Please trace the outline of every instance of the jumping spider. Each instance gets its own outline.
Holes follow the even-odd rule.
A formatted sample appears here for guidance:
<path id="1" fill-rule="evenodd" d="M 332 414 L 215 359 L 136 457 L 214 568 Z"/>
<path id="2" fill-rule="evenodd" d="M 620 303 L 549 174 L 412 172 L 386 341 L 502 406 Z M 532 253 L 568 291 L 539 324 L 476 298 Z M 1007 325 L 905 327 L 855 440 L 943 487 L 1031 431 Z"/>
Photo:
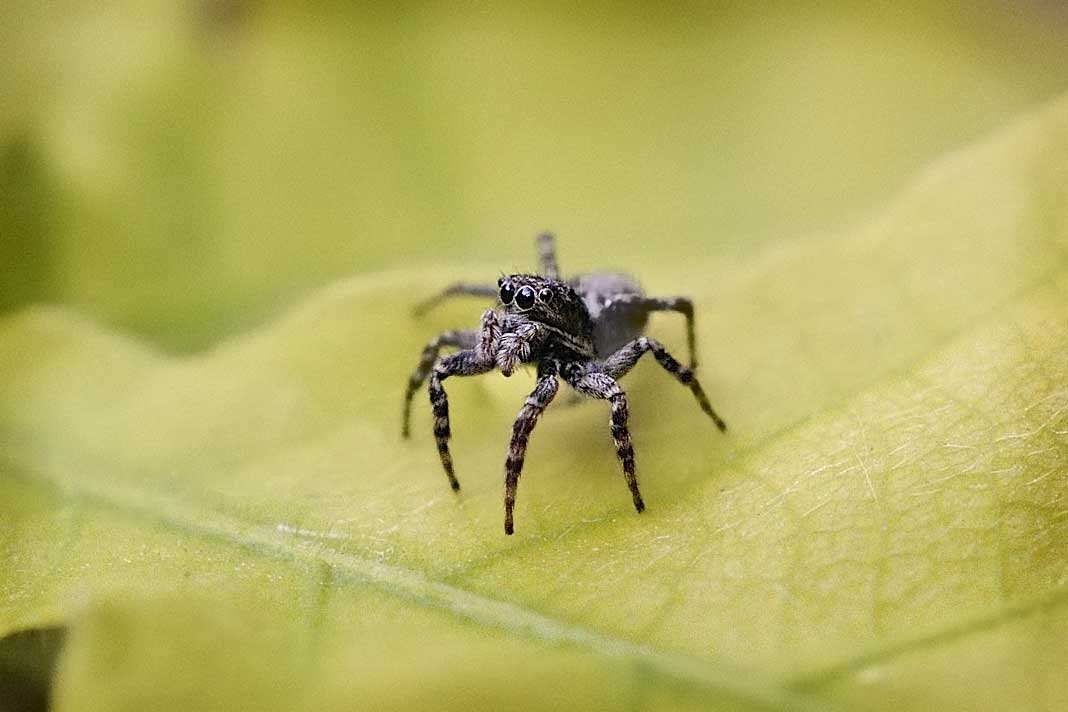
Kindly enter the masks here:
<path id="1" fill-rule="evenodd" d="M 715 412 L 693 373 L 696 366 L 693 304 L 687 297 L 651 298 L 644 295 L 638 283 L 629 275 L 598 272 L 562 280 L 558 269 L 553 235 L 541 234 L 537 241 L 542 274 L 513 274 L 498 279 L 497 286 L 457 283 L 416 307 L 420 314 L 452 295 L 499 297 L 498 307 L 483 312 L 480 330 L 446 331 L 428 343 L 408 383 L 403 412 L 403 436 L 408 438 L 411 404 L 414 393 L 429 376 L 428 388 L 434 416 L 434 433 L 440 458 L 453 490 L 459 490 L 448 445 L 450 434 L 448 400 L 441 383 L 448 377 L 476 375 L 499 369 L 507 378 L 521 362 L 537 365 L 537 384 L 515 420 L 505 468 L 505 534 L 513 534 L 513 512 L 517 487 L 530 434 L 542 413 L 557 393 L 559 377 L 582 395 L 611 402 L 610 429 L 636 511 L 645 510 L 635 474 L 634 453 L 628 428 L 628 400 L 617 382 L 649 351 L 663 368 L 691 390 L 700 406 L 722 432 L 727 426 Z M 659 342 L 641 335 L 651 311 L 676 311 L 685 315 L 691 366 L 682 366 Z M 462 350 L 438 359 L 442 347 L 454 347 Z"/>

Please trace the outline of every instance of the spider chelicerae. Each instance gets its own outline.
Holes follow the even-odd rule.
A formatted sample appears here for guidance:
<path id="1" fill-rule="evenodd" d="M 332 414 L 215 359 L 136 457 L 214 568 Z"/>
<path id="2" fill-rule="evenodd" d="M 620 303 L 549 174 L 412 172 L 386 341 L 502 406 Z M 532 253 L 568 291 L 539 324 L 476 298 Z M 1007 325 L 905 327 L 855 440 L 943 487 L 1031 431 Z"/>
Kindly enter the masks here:
<path id="1" fill-rule="evenodd" d="M 693 393 L 699 405 L 721 431 L 727 430 L 724 421 L 716 414 L 695 376 L 696 360 L 693 304 L 686 297 L 654 298 L 645 296 L 639 284 L 629 275 L 598 271 L 564 280 L 559 273 L 553 235 L 546 233 L 537 237 L 541 274 L 512 274 L 498 279 L 497 286 L 457 283 L 415 308 L 420 315 L 447 298 L 462 295 L 499 298 L 499 305 L 483 313 L 479 330 L 446 331 L 427 344 L 406 388 L 402 434 L 408 438 L 412 395 L 429 378 L 428 389 L 434 417 L 433 429 L 441 461 L 453 490 L 459 490 L 448 445 L 450 436 L 449 405 L 442 383 L 447 377 L 478 375 L 497 369 L 509 377 L 520 363 L 537 366 L 537 383 L 515 420 L 505 466 L 505 534 L 513 534 L 513 513 L 518 481 L 523 465 L 529 437 L 541 414 L 557 394 L 559 378 L 583 396 L 610 401 L 610 430 L 637 512 L 645 510 L 635 474 L 634 452 L 629 432 L 627 398 L 618 381 L 649 351 L 660 365 Z M 690 366 L 683 366 L 657 341 L 641 335 L 651 312 L 676 311 L 686 318 Z M 452 346 L 460 351 L 438 358 L 441 349 Z"/>

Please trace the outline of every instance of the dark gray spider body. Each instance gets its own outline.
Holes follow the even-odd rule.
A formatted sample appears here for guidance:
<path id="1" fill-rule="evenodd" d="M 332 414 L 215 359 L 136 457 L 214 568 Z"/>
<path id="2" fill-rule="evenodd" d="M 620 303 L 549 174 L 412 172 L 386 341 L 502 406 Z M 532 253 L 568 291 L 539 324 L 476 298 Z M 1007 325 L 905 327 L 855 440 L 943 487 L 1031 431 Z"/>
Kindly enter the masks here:
<path id="1" fill-rule="evenodd" d="M 565 281 L 560 278 L 553 237 L 546 233 L 537 238 L 542 274 L 515 274 L 499 279 L 497 286 L 456 284 L 416 308 L 420 314 L 451 295 L 498 296 L 498 307 L 484 312 L 479 331 L 447 331 L 425 346 L 420 362 L 408 381 L 403 414 L 403 435 L 408 438 L 411 403 L 414 393 L 426 379 L 434 416 L 434 432 L 441 461 L 453 490 L 459 490 L 448 445 L 450 434 L 448 400 L 441 383 L 450 376 L 478 375 L 496 369 L 509 377 L 520 363 L 537 366 L 537 384 L 515 420 L 505 468 L 505 533 L 512 534 L 515 497 L 529 436 L 542 412 L 554 398 L 561 378 L 581 395 L 609 401 L 611 408 L 610 429 L 637 512 L 645 510 L 635 475 L 634 453 L 628 428 L 628 400 L 616 380 L 626 374 L 646 352 L 651 352 L 659 364 L 689 389 L 720 430 L 727 428 L 712 408 L 694 374 L 696 363 L 692 301 L 683 297 L 663 299 L 646 297 L 637 282 L 629 275 L 605 272 L 590 273 Z M 641 335 L 652 311 L 676 311 L 686 316 L 690 366 L 683 366 L 658 342 Z M 458 352 L 439 358 L 442 347 L 460 348 Z"/>

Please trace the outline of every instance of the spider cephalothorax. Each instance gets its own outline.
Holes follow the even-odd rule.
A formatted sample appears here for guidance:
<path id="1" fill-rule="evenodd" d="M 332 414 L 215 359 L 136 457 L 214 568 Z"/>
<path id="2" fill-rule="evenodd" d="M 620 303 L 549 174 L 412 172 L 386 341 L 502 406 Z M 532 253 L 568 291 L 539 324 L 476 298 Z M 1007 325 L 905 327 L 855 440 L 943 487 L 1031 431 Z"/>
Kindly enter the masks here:
<path id="1" fill-rule="evenodd" d="M 525 316 L 587 340 L 592 353 L 593 325 L 588 311 L 582 299 L 573 287 L 557 279 L 535 275 L 517 274 L 498 279 L 498 297 L 506 312 L 510 314 Z"/>
<path id="2" fill-rule="evenodd" d="M 481 374 L 497 369 L 509 377 L 520 363 L 536 364 L 538 381 L 515 421 L 505 468 L 505 533 L 512 534 L 516 490 L 530 434 L 539 417 L 557 393 L 560 377 L 581 395 L 609 401 L 611 406 L 610 429 L 637 512 L 644 509 L 635 474 L 634 455 L 629 432 L 627 397 L 616 381 L 630 370 L 644 353 L 651 351 L 659 364 L 691 390 L 702 408 L 722 431 L 727 427 L 712 408 L 693 372 L 696 366 L 692 303 L 685 297 L 662 299 L 645 297 L 636 281 L 627 275 L 601 272 L 581 275 L 567 282 L 560 278 L 552 235 L 542 234 L 538 241 L 542 275 L 516 274 L 500 277 L 496 286 L 456 284 L 416 308 L 420 313 L 451 295 L 497 296 L 498 307 L 484 312 L 479 331 L 448 331 L 426 345 L 419 364 L 408 381 L 403 418 L 403 436 L 409 436 L 410 405 L 414 393 L 426 379 L 434 415 L 434 432 L 441 461 L 453 490 L 459 490 L 448 445 L 450 433 L 448 402 L 442 383 L 448 376 Z M 686 317 L 691 367 L 680 365 L 659 342 L 640 335 L 651 311 L 675 310 Z M 457 347 L 460 351 L 438 359 L 441 347 Z"/>
<path id="3" fill-rule="evenodd" d="M 571 286 L 559 280 L 536 275 L 516 274 L 500 278 L 498 296 L 503 309 L 503 320 L 509 327 L 502 336 L 502 343 L 498 351 L 497 362 L 505 376 L 510 376 L 516 363 L 539 361 L 551 351 L 559 358 L 572 359 L 591 359 L 595 353 L 592 321 L 581 297 Z M 531 333 L 530 339 L 516 338 L 519 350 L 513 354 L 511 334 L 520 335 Z M 518 359 L 514 364 L 513 355 Z"/>

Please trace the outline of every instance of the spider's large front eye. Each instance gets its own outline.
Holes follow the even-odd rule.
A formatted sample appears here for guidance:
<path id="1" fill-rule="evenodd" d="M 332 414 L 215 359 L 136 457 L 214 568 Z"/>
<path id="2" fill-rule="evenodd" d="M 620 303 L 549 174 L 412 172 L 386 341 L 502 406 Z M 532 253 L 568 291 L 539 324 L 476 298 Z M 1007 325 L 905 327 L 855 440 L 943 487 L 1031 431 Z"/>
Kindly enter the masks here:
<path id="1" fill-rule="evenodd" d="M 515 295 L 515 291 L 513 287 L 510 283 L 506 282 L 501 285 L 499 294 L 501 302 L 506 305 L 510 303 Z"/>
<path id="2" fill-rule="evenodd" d="M 535 298 L 534 290 L 528 286 L 523 286 L 515 296 L 515 301 L 517 306 L 524 310 L 532 308 L 534 304 Z"/>

